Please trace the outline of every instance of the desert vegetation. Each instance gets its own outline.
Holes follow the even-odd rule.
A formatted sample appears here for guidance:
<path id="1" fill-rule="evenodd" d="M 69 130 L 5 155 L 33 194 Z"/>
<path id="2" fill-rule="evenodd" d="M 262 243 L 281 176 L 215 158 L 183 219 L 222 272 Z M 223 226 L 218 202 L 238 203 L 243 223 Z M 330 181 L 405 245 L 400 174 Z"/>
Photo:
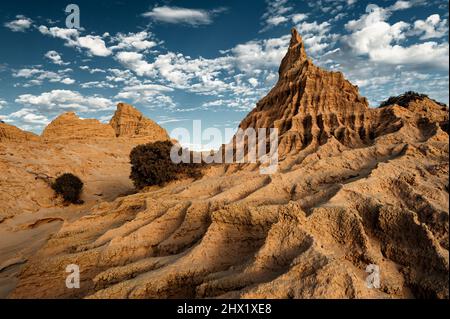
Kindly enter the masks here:
<path id="1" fill-rule="evenodd" d="M 412 91 L 408 91 L 398 96 L 393 96 L 389 97 L 386 101 L 381 102 L 380 107 L 383 107 L 395 104 L 399 105 L 404 107 L 408 105 L 408 103 L 414 100 L 423 100 L 427 98 L 429 99 L 428 95 Z M 429 100 L 431 100 L 437 104 L 446 107 L 448 107 L 444 104 L 436 101 L 432 99 Z"/>
<path id="2" fill-rule="evenodd" d="M 159 141 L 155 142 L 136 146 L 130 153 L 131 171 L 130 178 L 137 189 L 141 189 L 147 186 L 157 185 L 161 186 L 171 181 L 178 179 L 182 177 L 199 178 L 202 176 L 201 168 L 206 164 L 202 163 L 198 164 L 194 163 L 181 163 L 177 164 L 173 163 L 170 157 L 170 152 L 173 145 L 172 141 Z M 192 157 L 192 152 L 190 156 Z"/>
<path id="3" fill-rule="evenodd" d="M 56 178 L 56 179 L 51 185 L 52 188 L 57 194 L 62 196 L 65 202 L 70 203 L 77 204 L 81 204 L 84 202 L 80 198 L 83 186 L 83 183 L 80 178 L 71 173 L 65 173 L 60 176 Z"/>

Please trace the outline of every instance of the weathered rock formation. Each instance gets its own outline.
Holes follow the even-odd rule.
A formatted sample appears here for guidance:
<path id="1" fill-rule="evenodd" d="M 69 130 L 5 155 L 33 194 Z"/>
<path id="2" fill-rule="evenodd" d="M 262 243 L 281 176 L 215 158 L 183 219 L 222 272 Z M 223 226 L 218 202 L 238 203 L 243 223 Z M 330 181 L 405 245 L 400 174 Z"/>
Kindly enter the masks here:
<path id="1" fill-rule="evenodd" d="M 258 102 L 256 106 L 241 123 L 240 127 L 244 130 L 249 127 L 258 128 L 277 128 L 279 132 L 279 155 L 282 157 L 291 152 L 295 153 L 303 149 L 312 143 L 323 144 L 330 136 L 334 136 L 338 141 L 347 146 L 361 146 L 370 140 L 369 132 L 370 128 L 367 119 L 369 110 L 367 100 L 359 95 L 358 88 L 345 79 L 341 72 L 332 72 L 326 71 L 314 65 L 306 55 L 302 39 L 296 30 L 292 28 L 292 36 L 289 49 L 282 61 L 279 70 L 279 79 L 277 83 L 267 96 Z"/>
<path id="2" fill-rule="evenodd" d="M 123 124 L 123 116 L 128 125 L 139 127 L 139 138 L 122 136 L 117 138 L 113 126 L 91 119 L 81 119 L 73 113 L 62 114 L 49 124 L 41 136 L 26 132 L 5 123 L 0 123 L 0 298 L 5 297 L 15 285 L 16 275 L 26 260 L 47 240 L 49 236 L 60 228 L 64 221 L 76 220 L 91 207 L 101 202 L 113 200 L 121 195 L 133 192 L 134 188 L 129 177 L 130 171 L 129 154 L 132 148 L 138 144 L 167 139 L 166 131 L 131 107 L 127 106 L 127 112 L 120 112 L 124 109 L 120 105 L 114 119 Z M 70 172 L 80 177 L 84 183 L 82 197 L 85 205 L 76 205 L 64 206 L 60 198 L 56 197 L 49 185 L 54 178 L 66 172 Z"/>
<path id="3" fill-rule="evenodd" d="M 94 119 L 81 119 L 73 112 L 64 113 L 52 121 L 44 130 L 41 136 L 26 132 L 5 123 L 0 123 L 0 165 L 2 172 L 0 179 L 0 218 L 7 216 L 12 216 L 25 212 L 34 212 L 44 208 L 49 208 L 55 205 L 53 193 L 46 182 L 51 178 L 66 172 L 70 172 L 79 176 L 85 183 L 84 199 L 89 202 L 115 198 L 119 194 L 130 191 L 132 186 L 129 176 L 129 152 L 137 144 L 169 139 L 166 131 L 154 122 L 146 118 L 138 111 L 129 105 L 119 104 L 112 123 L 124 123 L 137 128 L 139 139 L 125 136 L 127 134 L 120 134 L 120 138 L 116 137 L 115 129 L 109 124 L 104 124 Z"/>
<path id="4" fill-rule="evenodd" d="M 112 139 L 116 137 L 133 138 L 140 138 L 149 142 L 159 140 L 164 140 L 169 139 L 167 132 L 155 122 L 147 118 L 139 111 L 131 105 L 123 103 L 118 103 L 116 111 L 109 124 L 104 124 L 94 119 L 81 119 L 73 112 L 64 113 L 51 122 L 43 131 L 42 136 L 43 140 L 81 140 L 101 138 Z"/>
<path id="5" fill-rule="evenodd" d="M 110 122 L 110 124 L 114 130 L 117 137 L 126 137 L 130 138 L 139 137 L 148 137 L 154 140 L 163 140 L 170 139 L 166 131 L 153 121 L 143 116 L 142 113 L 130 105 L 123 103 L 119 103 L 116 111 Z"/>
<path id="6" fill-rule="evenodd" d="M 3 122 L 0 122 L 0 143 L 2 142 L 15 141 L 35 141 L 39 139 L 40 138 L 36 135 L 32 133 L 21 130 L 18 128 L 14 126 L 7 124 Z"/>
<path id="7" fill-rule="evenodd" d="M 115 134 L 114 130 L 110 125 L 101 123 L 95 119 L 81 119 L 73 112 L 68 112 L 59 116 L 50 123 L 44 130 L 41 137 L 47 141 L 76 140 L 82 140 L 100 138 L 106 138 L 111 139 L 115 138 Z"/>

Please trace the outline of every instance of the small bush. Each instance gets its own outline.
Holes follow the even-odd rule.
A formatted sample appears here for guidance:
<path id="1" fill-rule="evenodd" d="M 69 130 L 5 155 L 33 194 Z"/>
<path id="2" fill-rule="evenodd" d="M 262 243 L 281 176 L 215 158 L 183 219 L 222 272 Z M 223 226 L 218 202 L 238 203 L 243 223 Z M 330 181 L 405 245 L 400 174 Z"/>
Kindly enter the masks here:
<path id="1" fill-rule="evenodd" d="M 194 178 L 200 178 L 202 174 L 199 168 L 203 164 L 187 164 L 183 163 L 177 164 L 173 163 L 170 157 L 170 152 L 173 145 L 171 141 L 158 141 L 156 142 L 137 146 L 130 152 L 131 172 L 130 177 L 137 189 L 141 189 L 146 186 L 158 185 L 161 186 L 168 182 L 175 180 L 183 176 Z"/>
<path id="2" fill-rule="evenodd" d="M 83 182 L 78 177 L 70 173 L 65 173 L 57 178 L 52 184 L 52 188 L 57 194 L 62 196 L 65 202 L 68 202 L 76 204 L 81 204 L 84 202 L 80 200 L 81 190 L 82 192 Z"/>
<path id="3" fill-rule="evenodd" d="M 388 99 L 382 102 L 381 101 L 380 107 L 384 107 L 396 104 L 400 106 L 405 107 L 407 106 L 409 102 L 416 100 L 424 100 L 425 98 L 429 98 L 427 94 L 422 94 L 412 91 L 408 91 L 403 94 L 398 96 L 392 96 Z M 433 99 L 429 99 L 441 106 L 446 107 L 446 105 Z"/>

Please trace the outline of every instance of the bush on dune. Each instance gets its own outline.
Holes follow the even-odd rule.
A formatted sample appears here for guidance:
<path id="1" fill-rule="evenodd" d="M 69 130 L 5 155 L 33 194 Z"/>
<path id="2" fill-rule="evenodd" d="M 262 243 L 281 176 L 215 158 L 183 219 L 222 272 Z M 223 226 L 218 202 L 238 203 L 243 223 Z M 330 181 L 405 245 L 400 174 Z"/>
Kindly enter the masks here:
<path id="1" fill-rule="evenodd" d="M 203 164 L 195 164 L 181 163 L 177 164 L 173 163 L 170 157 L 170 153 L 173 143 L 169 141 L 158 141 L 156 142 L 137 146 L 130 152 L 131 172 L 130 177 L 137 189 L 141 189 L 146 186 L 158 185 L 161 186 L 169 182 L 183 177 L 200 178 L 202 175 L 200 168 Z"/>
<path id="2" fill-rule="evenodd" d="M 52 183 L 51 187 L 57 194 L 62 196 L 65 202 L 69 202 L 75 204 L 81 204 L 84 202 L 80 198 L 81 193 L 83 185 L 83 182 L 76 176 L 70 173 L 65 173 L 60 176 Z"/>

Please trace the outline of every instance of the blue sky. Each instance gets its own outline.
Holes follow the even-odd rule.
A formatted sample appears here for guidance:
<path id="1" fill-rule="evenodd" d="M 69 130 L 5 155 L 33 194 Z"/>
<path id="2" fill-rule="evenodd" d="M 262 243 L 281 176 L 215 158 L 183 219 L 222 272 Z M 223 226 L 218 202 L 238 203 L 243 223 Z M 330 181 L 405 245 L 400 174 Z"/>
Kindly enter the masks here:
<path id="1" fill-rule="evenodd" d="M 305 40 L 307 52 L 317 64 L 329 70 L 338 70 L 360 88 L 362 95 L 367 96 L 373 107 L 391 95 L 400 94 L 407 90 L 416 90 L 448 104 L 449 97 L 448 84 L 448 2 L 435 0 L 375 1 L 343 0 L 300 1 L 292 0 L 252 1 L 135 1 L 79 0 L 81 29 L 67 29 L 65 7 L 72 2 L 15 0 L 0 2 L 0 36 L 2 43 L 0 54 L 0 119 L 25 129 L 40 133 L 43 127 L 56 116 L 65 111 L 74 111 L 82 117 L 109 120 L 118 102 L 129 102 L 170 131 L 177 127 L 192 128 L 192 120 L 201 119 L 203 127 L 235 127 L 276 82 L 278 66 L 287 49 L 291 27 L 296 27 Z"/>

